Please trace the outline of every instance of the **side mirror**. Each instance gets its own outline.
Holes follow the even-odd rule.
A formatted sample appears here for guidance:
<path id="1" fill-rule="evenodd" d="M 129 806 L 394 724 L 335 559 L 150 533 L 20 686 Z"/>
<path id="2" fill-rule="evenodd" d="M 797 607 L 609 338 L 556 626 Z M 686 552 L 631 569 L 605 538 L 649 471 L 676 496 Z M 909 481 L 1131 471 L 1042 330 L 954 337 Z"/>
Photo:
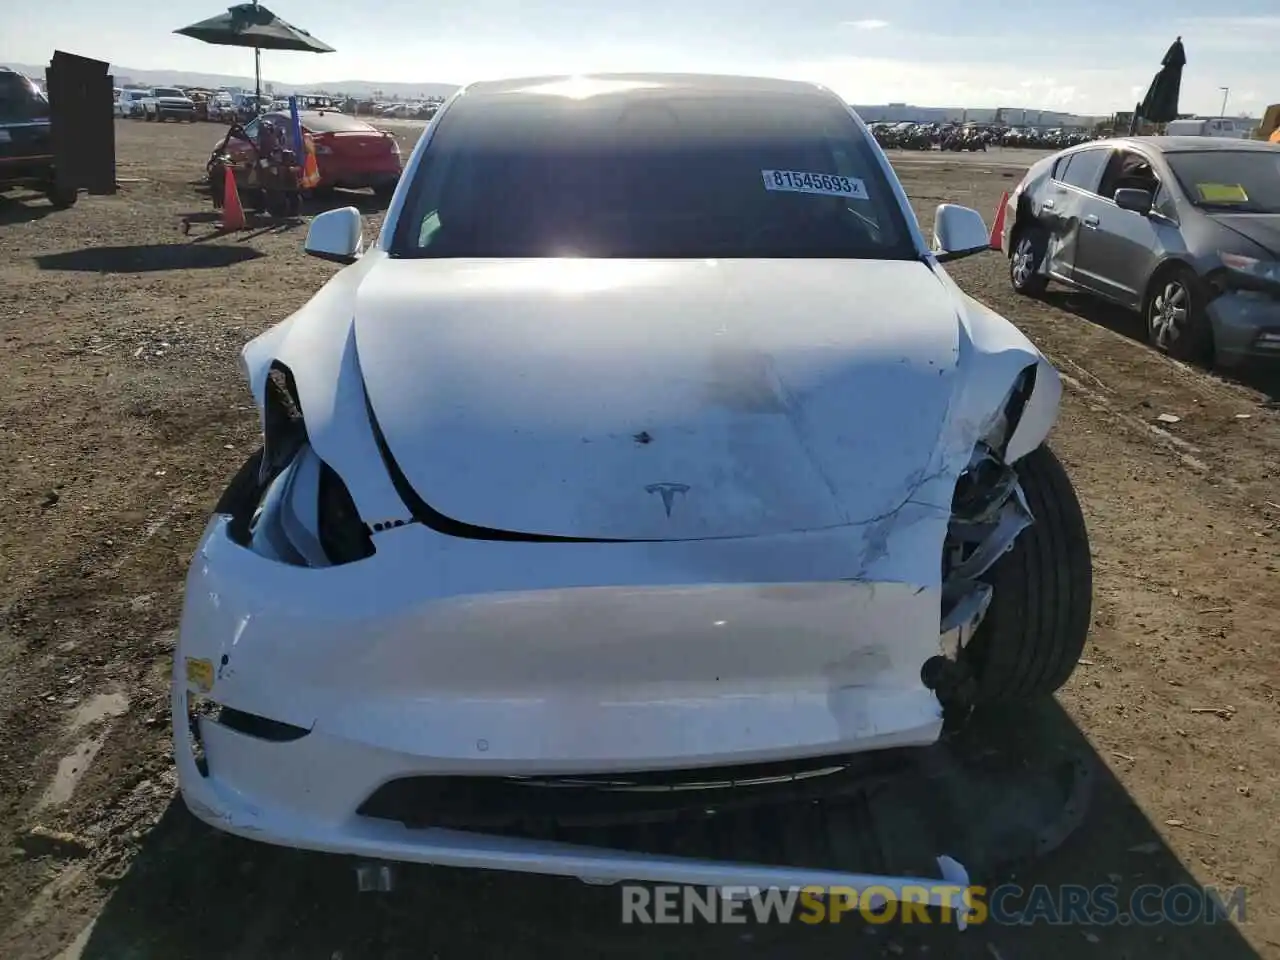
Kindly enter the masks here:
<path id="1" fill-rule="evenodd" d="M 950 204 L 942 204 L 937 207 L 935 218 L 933 240 L 933 250 L 939 262 L 949 262 L 990 250 L 990 241 L 988 231 L 981 214 L 971 208 Z"/>
<path id="2" fill-rule="evenodd" d="M 345 264 L 354 263 L 363 252 L 362 214 L 354 207 L 349 206 L 320 213 L 311 222 L 303 248 L 307 254 L 324 260 Z"/>
<path id="3" fill-rule="evenodd" d="M 1116 205 L 1121 209 L 1132 211 L 1145 216 L 1151 212 L 1153 204 L 1153 194 L 1147 190 L 1128 188 L 1120 188 L 1115 191 L 1113 199 Z"/>

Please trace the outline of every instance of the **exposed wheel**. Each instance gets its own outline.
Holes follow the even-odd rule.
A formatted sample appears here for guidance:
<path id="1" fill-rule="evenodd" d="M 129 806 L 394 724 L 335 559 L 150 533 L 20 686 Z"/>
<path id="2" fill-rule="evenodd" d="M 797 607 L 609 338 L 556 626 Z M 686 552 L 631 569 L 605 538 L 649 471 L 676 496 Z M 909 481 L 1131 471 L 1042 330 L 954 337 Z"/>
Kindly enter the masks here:
<path id="1" fill-rule="evenodd" d="M 144 118 L 146 122 L 152 122 L 157 118 L 153 114 L 148 112 L 144 114 Z"/>
<path id="2" fill-rule="evenodd" d="M 1012 549 L 997 562 L 986 578 L 994 590 L 986 616 L 963 654 L 975 676 L 977 704 L 1007 703 L 1047 696 L 1060 688 L 1070 676 L 1083 649 L 1092 618 L 1092 567 L 1087 530 L 1076 494 L 1063 466 L 1049 447 L 1044 444 L 1014 464 L 1034 522 L 1018 536 Z"/>
<path id="3" fill-rule="evenodd" d="M 382 203 L 389 203 L 394 194 L 396 185 L 392 184 L 390 185 L 380 185 L 374 188 L 374 194 L 377 200 Z"/>
<path id="4" fill-rule="evenodd" d="M 1038 272 L 1047 252 L 1048 242 L 1048 233 L 1036 224 L 1028 224 L 1016 230 L 1013 249 L 1009 262 L 1009 272 L 1011 284 L 1018 293 L 1029 296 L 1041 296 L 1047 287 L 1048 278 Z"/>
<path id="5" fill-rule="evenodd" d="M 1207 361 L 1212 359 L 1212 335 L 1205 309 L 1205 299 L 1199 279 L 1189 268 L 1178 266 L 1159 273 L 1153 280 L 1146 302 L 1145 315 L 1148 341 L 1159 351 L 1184 361 Z"/>

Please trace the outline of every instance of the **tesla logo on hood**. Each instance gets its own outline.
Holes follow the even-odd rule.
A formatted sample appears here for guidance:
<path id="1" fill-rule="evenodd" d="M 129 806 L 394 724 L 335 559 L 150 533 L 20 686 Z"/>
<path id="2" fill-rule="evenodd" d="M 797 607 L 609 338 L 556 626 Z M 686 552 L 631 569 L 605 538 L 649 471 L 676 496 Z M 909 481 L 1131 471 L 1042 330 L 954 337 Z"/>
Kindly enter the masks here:
<path id="1" fill-rule="evenodd" d="M 690 488 L 687 484 L 666 482 L 649 484 L 645 488 L 646 492 L 650 494 L 658 493 L 661 497 L 666 515 L 670 517 L 674 500 L 676 494 L 686 494 Z"/>

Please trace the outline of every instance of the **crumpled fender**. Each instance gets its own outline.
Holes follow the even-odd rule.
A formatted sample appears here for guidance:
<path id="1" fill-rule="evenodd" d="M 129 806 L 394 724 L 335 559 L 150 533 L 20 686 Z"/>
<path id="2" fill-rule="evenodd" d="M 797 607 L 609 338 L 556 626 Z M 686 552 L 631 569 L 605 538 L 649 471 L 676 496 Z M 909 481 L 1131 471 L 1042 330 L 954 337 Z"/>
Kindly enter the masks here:
<path id="1" fill-rule="evenodd" d="M 958 306 L 962 330 L 960 345 L 960 364 L 982 372 L 966 377 L 953 403 L 951 436 L 967 457 L 976 441 L 983 438 L 997 422 L 1021 374 L 1029 367 L 1035 366 L 1034 386 L 1006 443 L 1005 458 L 1010 464 L 1042 445 L 1057 418 L 1061 395 L 1061 381 L 1058 373 L 1027 337 L 1002 316 L 963 292 L 943 270 L 937 269 L 941 280 L 952 290 Z"/>
<path id="2" fill-rule="evenodd" d="M 385 469 L 367 415 L 364 388 L 356 354 L 353 322 L 355 294 L 366 275 L 385 254 L 371 250 L 357 264 L 339 272 L 303 307 L 244 346 L 240 361 L 263 424 L 266 385 L 273 363 L 282 363 L 292 372 L 311 448 L 343 478 L 361 517 L 369 524 L 410 518 Z"/>

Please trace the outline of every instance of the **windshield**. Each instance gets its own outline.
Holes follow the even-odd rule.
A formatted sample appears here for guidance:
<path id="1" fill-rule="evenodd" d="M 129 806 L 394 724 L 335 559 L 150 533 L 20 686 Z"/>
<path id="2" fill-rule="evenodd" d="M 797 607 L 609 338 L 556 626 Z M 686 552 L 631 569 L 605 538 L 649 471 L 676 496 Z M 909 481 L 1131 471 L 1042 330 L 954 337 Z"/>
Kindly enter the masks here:
<path id="1" fill-rule="evenodd" d="M 1206 210 L 1274 214 L 1280 213 L 1280 149 L 1257 150 L 1221 150 L 1197 152 L 1173 152 L 1165 155 L 1187 198 L 1195 205 Z"/>
<path id="2" fill-rule="evenodd" d="M 43 119 L 49 116 L 48 102 L 38 88 L 25 77 L 16 73 L 0 72 L 0 121 L 15 122 Z"/>
<path id="3" fill-rule="evenodd" d="M 157 97 L 174 97 L 181 98 L 186 96 L 183 91 L 175 88 L 156 88 L 153 94 Z"/>
<path id="4" fill-rule="evenodd" d="M 392 246 L 393 255 L 418 257 L 485 257 L 754 258 L 777 257 L 906 259 L 917 257 L 906 221 L 869 140 L 842 106 L 822 96 L 650 90 L 582 99 L 524 94 L 459 99 L 435 121 L 439 125 L 414 175 Z"/>

